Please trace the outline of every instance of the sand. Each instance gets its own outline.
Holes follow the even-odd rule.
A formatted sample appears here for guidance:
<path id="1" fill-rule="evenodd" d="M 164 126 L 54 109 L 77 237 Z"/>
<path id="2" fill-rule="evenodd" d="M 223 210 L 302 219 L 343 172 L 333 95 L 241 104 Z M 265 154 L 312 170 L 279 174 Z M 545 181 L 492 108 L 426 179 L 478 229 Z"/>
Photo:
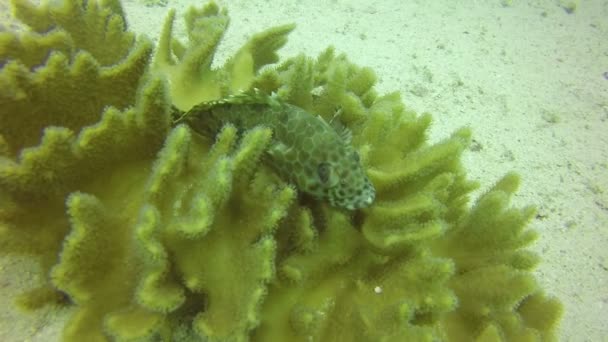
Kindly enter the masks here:
<path id="1" fill-rule="evenodd" d="M 581 1 L 573 13 L 558 1 L 449 1 L 361 1 L 286 1 L 237 0 L 219 2 L 230 10 L 231 25 L 221 46 L 217 63 L 233 52 L 253 33 L 278 24 L 294 22 L 298 25 L 280 54 L 285 58 L 303 52 L 314 57 L 330 43 L 359 65 L 371 66 L 378 74 L 380 92 L 400 91 L 407 106 L 419 112 L 430 112 L 435 116 L 430 138 L 437 142 L 461 126 L 469 126 L 474 130 L 475 148 L 464 156 L 470 178 L 479 180 L 485 190 L 509 170 L 521 173 L 523 184 L 514 201 L 515 206 L 536 204 L 540 211 L 531 226 L 542 234 L 533 247 L 544 259 L 536 272 L 539 281 L 549 294 L 562 298 L 566 310 L 560 331 L 561 341 L 608 341 L 608 207 L 608 133 L 608 110 L 608 3 L 600 0 Z M 14 258 L 3 258 L 2 263 L 0 329 L 0 341 L 51 341 L 56 339 L 66 316 L 64 312 L 42 312 L 34 316 L 24 316 L 7 307 L 15 293 L 36 283 L 35 271 L 25 272 L 28 262 Z M 190 5 L 201 2 L 169 0 L 167 6 L 146 7 L 143 0 L 127 0 L 124 5 L 131 28 L 155 40 L 168 7 L 176 8 L 180 14 Z"/>

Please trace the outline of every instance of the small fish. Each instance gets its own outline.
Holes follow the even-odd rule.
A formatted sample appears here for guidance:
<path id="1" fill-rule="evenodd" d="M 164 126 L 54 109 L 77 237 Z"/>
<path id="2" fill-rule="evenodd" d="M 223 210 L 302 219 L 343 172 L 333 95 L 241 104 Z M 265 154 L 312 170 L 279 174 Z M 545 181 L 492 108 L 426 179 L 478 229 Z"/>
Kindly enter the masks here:
<path id="1" fill-rule="evenodd" d="M 328 201 L 332 206 L 352 210 L 370 206 L 375 200 L 375 190 L 361 166 L 358 154 L 351 144 L 351 135 L 348 129 L 327 123 L 321 116 L 312 114 L 299 107 L 284 102 L 274 95 L 269 96 L 254 88 L 254 91 L 233 95 L 221 100 L 202 103 L 193 107 L 187 113 L 174 112 L 175 124 L 184 121 L 188 123 L 192 129 L 203 135 L 214 136 L 224 124 L 231 123 L 240 130 L 247 130 L 260 125 L 271 128 L 273 132 L 272 144 L 267 151 L 270 162 L 280 176 L 296 185 L 299 190 L 307 193 L 318 199 Z"/>

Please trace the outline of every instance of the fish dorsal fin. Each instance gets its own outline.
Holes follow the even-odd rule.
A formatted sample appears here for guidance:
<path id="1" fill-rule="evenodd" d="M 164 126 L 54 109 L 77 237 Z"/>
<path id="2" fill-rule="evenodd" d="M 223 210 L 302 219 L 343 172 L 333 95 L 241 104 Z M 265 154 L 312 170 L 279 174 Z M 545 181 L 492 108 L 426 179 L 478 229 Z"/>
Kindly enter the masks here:
<path id="1" fill-rule="evenodd" d="M 214 109 L 226 105 L 266 105 L 275 108 L 279 108 L 284 105 L 283 103 L 275 93 L 269 95 L 254 87 L 253 89 L 229 95 L 220 99 L 203 102 L 196 105 L 191 108 L 186 112 L 183 112 L 174 107 L 172 115 L 174 119 L 173 123 L 174 125 L 187 120 L 192 117 L 197 117 Z"/>
<path id="2" fill-rule="evenodd" d="M 252 90 L 245 91 L 238 93 L 230 95 L 222 99 L 210 102 L 210 106 L 225 104 L 266 104 L 272 106 L 276 106 L 279 102 L 276 95 L 274 93 L 270 95 L 264 93 L 257 88 L 253 88 Z"/>
<path id="3" fill-rule="evenodd" d="M 348 144 L 351 144 L 352 140 L 352 133 L 339 119 L 339 118 L 342 113 L 342 109 L 341 108 L 337 110 L 332 118 L 329 123 L 331 126 L 344 142 Z"/>

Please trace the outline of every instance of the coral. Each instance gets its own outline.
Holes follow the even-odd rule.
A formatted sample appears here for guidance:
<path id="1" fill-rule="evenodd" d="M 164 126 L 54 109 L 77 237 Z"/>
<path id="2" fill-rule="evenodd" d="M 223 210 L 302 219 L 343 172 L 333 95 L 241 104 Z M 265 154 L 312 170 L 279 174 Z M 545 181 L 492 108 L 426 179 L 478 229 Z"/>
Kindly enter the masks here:
<path id="1" fill-rule="evenodd" d="M 86 8 L 76 2 L 67 3 L 62 8 L 34 7 L 20 0 L 13 3 L 16 16 L 40 31 L 0 32 L 2 68 L 0 75 L 0 101 L 2 105 L 0 112 L 0 137 L 2 154 L 0 162 L 0 200 L 2 204 L 2 251 L 37 256 L 46 272 L 55 264 L 69 227 L 64 205 L 67 195 L 75 191 L 83 190 L 92 182 L 106 176 L 107 165 L 122 165 L 153 157 L 161 147 L 170 124 L 169 103 L 164 84 L 159 77 L 143 77 L 152 53 L 152 45 L 145 39 L 134 41 L 132 33 L 125 31 L 122 17 L 92 1 Z M 82 30 L 96 32 L 90 36 L 97 39 L 92 46 L 107 46 L 103 32 L 111 33 L 118 46 L 92 52 L 76 45 L 77 39 L 72 36 L 72 32 Z M 37 306 L 37 298 L 48 298 L 49 289 L 39 289 L 40 296 L 29 294 L 22 298 L 29 306 Z M 129 49 L 119 49 L 125 41 L 130 43 Z M 72 19 L 85 26 L 76 28 Z M 20 53 L 24 58 L 15 59 L 15 53 Z M 99 59 L 107 61 L 105 67 L 99 63 Z M 95 26 L 103 21 L 106 26 Z"/>
<path id="2" fill-rule="evenodd" d="M 120 2 L 69 0 L 61 6 L 47 3 L 36 7 L 24 1 L 13 0 L 14 15 L 31 29 L 0 34 L 0 248 L 3 253 L 30 255 L 38 259 L 48 279 L 46 286 L 26 292 L 17 302 L 28 309 L 51 303 L 76 307 L 62 337 L 69 341 L 140 340 L 358 340 L 367 341 L 438 340 L 553 340 L 562 305 L 545 295 L 530 273 L 539 258 L 525 248 L 537 237 L 527 226 L 534 208 L 509 209 L 509 199 L 519 185 L 517 176 L 509 173 L 470 207 L 469 194 L 478 185 L 468 180 L 459 158 L 469 144 L 471 132 L 463 128 L 438 144 L 428 144 L 426 136 L 432 117 L 408 111 L 397 93 L 379 95 L 374 89 L 374 71 L 356 66 L 329 48 L 316 59 L 300 55 L 270 68 L 293 25 L 280 26 L 255 35 L 220 68 L 211 68 L 214 53 L 228 23 L 227 13 L 213 3 L 185 14 L 189 44 L 180 43 L 170 33 L 175 13 L 170 11 L 153 58 L 151 42 L 127 32 Z M 191 105 L 254 87 L 330 120 L 340 107 L 340 121 L 351 130 L 361 161 L 378 192 L 374 206 L 354 212 L 342 211 L 302 195 L 267 168 L 263 157 L 271 141 L 272 127 L 258 127 L 241 133 L 232 125 L 224 126 L 213 140 L 195 134 L 185 125 L 171 126 L 171 105 L 186 111 Z"/>
<path id="3" fill-rule="evenodd" d="M 185 45 L 171 35 L 176 11 L 170 10 L 163 27 L 154 61 L 154 68 L 166 75 L 171 85 L 171 96 L 173 104 L 181 110 L 188 110 L 193 106 L 202 102 L 218 99 L 228 94 L 249 89 L 257 72 L 264 66 L 278 61 L 276 50 L 283 46 L 287 40 L 287 34 L 293 30 L 294 25 L 287 25 L 276 27 L 254 35 L 250 39 L 241 49 L 220 68 L 213 69 L 211 65 L 217 47 L 228 25 L 229 21 L 226 10 L 222 10 L 213 2 L 200 9 L 190 8 L 185 15 L 185 21 L 189 40 L 189 44 Z"/>

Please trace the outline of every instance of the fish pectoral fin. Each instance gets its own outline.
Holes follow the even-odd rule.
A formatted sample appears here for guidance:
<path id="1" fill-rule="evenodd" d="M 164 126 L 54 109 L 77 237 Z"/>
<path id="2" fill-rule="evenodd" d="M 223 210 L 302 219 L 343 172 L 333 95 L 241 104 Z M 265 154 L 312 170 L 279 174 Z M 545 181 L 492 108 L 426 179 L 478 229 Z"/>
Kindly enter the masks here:
<path id="1" fill-rule="evenodd" d="M 271 158 L 275 163 L 281 163 L 281 161 L 285 161 L 289 159 L 293 154 L 293 147 L 288 146 L 281 142 L 273 142 L 269 148 L 268 148 L 267 152 Z"/>

